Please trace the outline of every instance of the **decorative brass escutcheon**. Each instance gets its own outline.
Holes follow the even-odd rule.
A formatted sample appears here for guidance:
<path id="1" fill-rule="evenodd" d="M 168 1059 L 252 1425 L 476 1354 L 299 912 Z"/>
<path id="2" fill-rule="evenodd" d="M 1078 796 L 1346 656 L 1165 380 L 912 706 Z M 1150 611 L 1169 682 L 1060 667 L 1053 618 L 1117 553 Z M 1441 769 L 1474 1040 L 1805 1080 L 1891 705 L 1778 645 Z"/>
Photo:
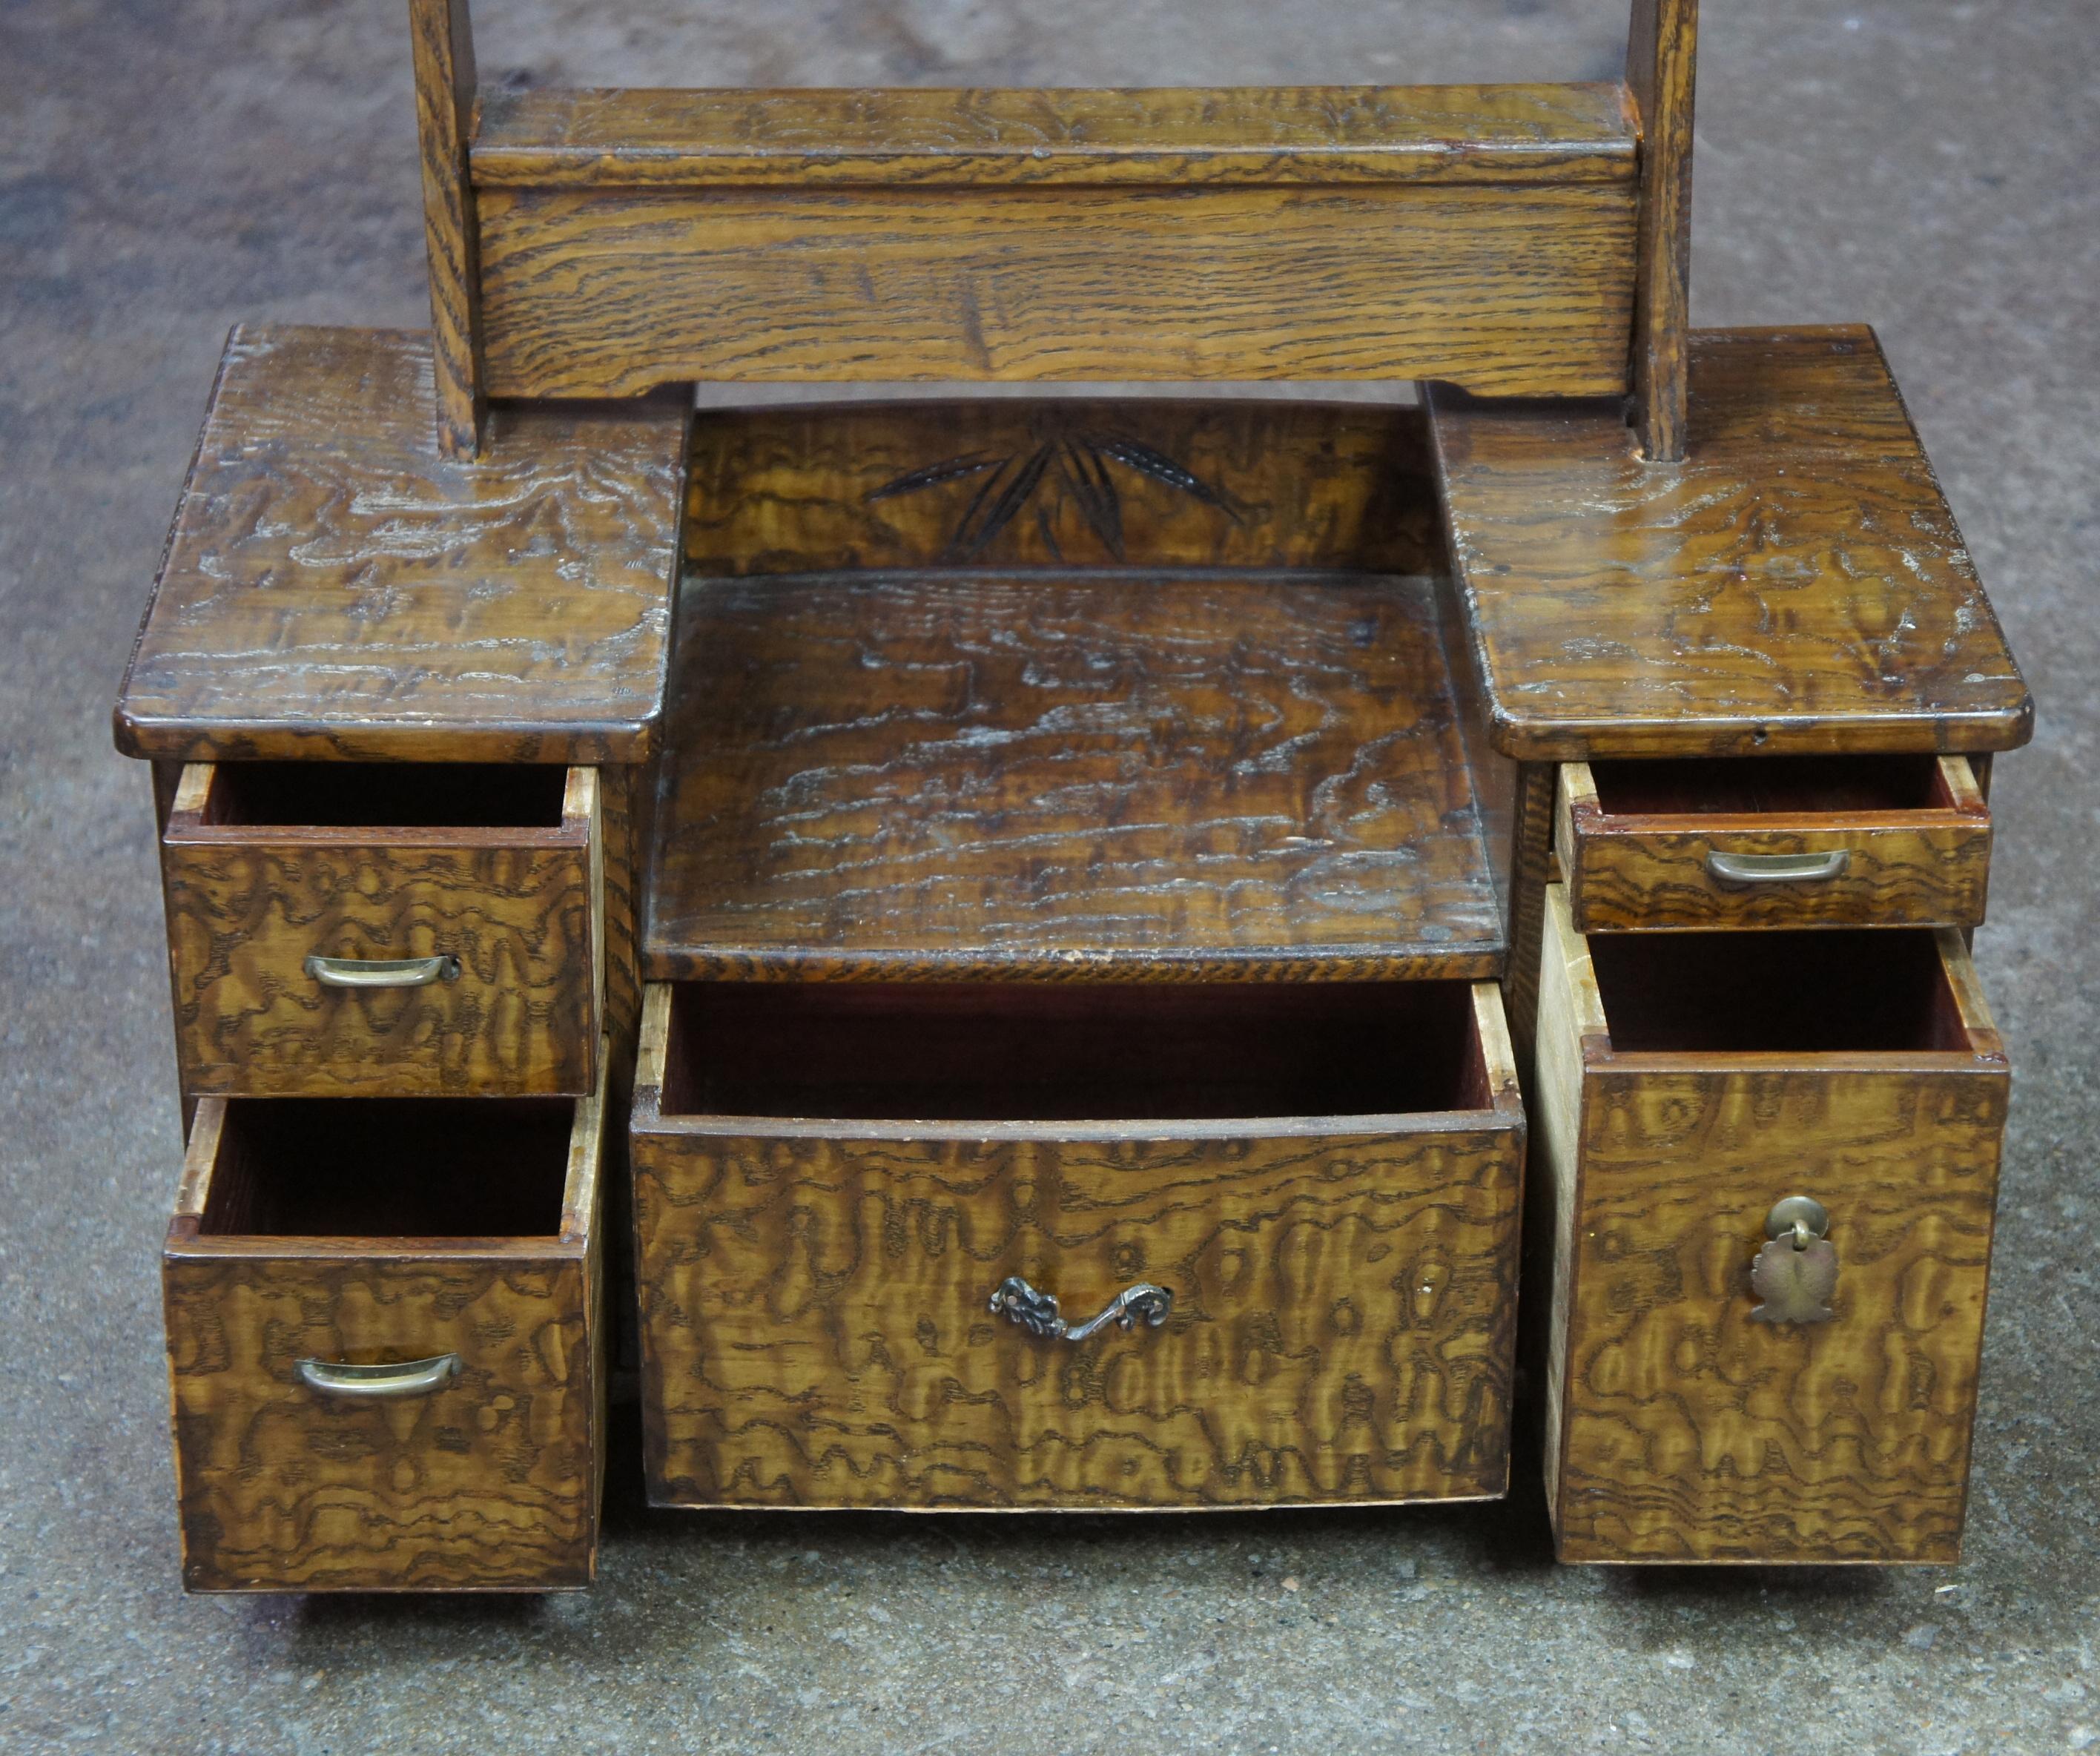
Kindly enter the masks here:
<path id="1" fill-rule="evenodd" d="M 1837 1282 L 1838 1260 L 1836 1248 L 1827 1239 L 1831 1216 L 1820 1203 L 1806 1196 L 1786 1197 L 1774 1206 L 1767 1219 L 1767 1242 L 1759 1251 L 1751 1267 L 1751 1286 L 1762 1302 L 1750 1314 L 1754 1321 L 1804 1324 L 1827 1322 L 1834 1319 L 1830 1303 Z"/>

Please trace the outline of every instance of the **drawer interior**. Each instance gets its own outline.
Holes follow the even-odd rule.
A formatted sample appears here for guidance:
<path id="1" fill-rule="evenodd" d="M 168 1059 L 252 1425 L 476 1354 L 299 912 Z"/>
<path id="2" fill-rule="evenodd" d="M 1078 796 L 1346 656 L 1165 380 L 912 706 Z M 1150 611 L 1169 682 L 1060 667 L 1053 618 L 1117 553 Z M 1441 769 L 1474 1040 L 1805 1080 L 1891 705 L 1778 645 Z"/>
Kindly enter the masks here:
<path id="1" fill-rule="evenodd" d="M 327 1238 L 552 1238 L 560 1233 L 576 1103 L 568 1099 L 244 1099 L 228 1101 L 198 1230 L 200 1236 Z"/>
<path id="2" fill-rule="evenodd" d="M 568 770 L 557 765 L 413 764 L 297 761 L 217 764 L 201 820 L 213 825 L 367 827 L 560 827 Z"/>
<path id="3" fill-rule="evenodd" d="M 1927 755 L 1745 757 L 1735 759 L 1592 761 L 1590 767 L 1601 810 L 1612 815 L 1857 814 L 1952 808 L 1937 757 Z"/>
<path id="4" fill-rule="evenodd" d="M 1492 1108 L 1468 982 L 1052 986 L 1039 984 L 683 984 L 673 990 L 661 1103 L 663 1114 L 939 1121 L 1175 1119 L 1390 1114 Z"/>
<path id="5" fill-rule="evenodd" d="M 1661 935 L 1595 934 L 1587 945 L 1614 1050 L 1623 1052 L 1831 1053 L 1974 1050 L 1934 932 L 1926 930 L 1824 929 Z"/>

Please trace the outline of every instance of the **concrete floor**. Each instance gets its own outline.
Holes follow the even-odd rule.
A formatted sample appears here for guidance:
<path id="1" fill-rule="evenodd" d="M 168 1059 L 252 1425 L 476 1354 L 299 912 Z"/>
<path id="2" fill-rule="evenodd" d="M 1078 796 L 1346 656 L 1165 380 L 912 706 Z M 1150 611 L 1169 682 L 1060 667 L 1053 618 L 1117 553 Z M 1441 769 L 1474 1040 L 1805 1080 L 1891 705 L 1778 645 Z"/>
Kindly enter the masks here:
<path id="1" fill-rule="evenodd" d="M 1870 320 L 1878 324 L 2040 704 L 2036 743 L 1999 766 L 1992 918 L 1976 951 L 2017 1066 L 1966 1563 L 1951 1571 L 1608 1574 L 1555 1569 L 1529 1485 L 1507 1507 L 1456 1511 L 1143 1520 L 642 1516 L 625 1458 L 596 1593 L 546 1602 L 186 1599 L 178 1589 L 155 1263 L 179 1158 L 146 774 L 111 753 L 106 719 L 226 328 L 237 318 L 420 326 L 426 320 L 405 33 L 399 0 L 20 0 L 0 10 L 1 805 L 6 831 L 0 1194 L 0 1746 L 12 1750 L 386 1750 L 1261 1751 L 1639 1747 L 1862 1751 L 2075 1750 L 2100 1745 L 2100 1406 L 2091 1171 L 2100 1147 L 2100 991 L 2088 972 L 2100 891 L 2100 615 L 2091 592 L 2100 438 L 2100 22 L 2090 0 L 1715 0 L 1708 7 L 1698 166 L 1696 309 L 1701 322 Z M 1623 0 L 483 0 L 482 67 L 579 83 L 1173 82 L 1611 76 L 1623 29 Z"/>

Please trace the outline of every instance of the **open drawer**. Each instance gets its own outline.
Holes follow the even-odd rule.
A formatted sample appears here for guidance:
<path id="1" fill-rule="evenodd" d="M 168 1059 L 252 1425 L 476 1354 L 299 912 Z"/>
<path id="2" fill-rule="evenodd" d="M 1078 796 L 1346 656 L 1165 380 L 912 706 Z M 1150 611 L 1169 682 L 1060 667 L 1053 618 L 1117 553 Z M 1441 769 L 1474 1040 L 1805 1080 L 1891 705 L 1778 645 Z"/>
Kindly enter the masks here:
<path id="1" fill-rule="evenodd" d="M 179 1058 L 187 1092 L 258 1096 L 582 1095 L 593 1088 L 602 1007 L 602 840 L 597 771 L 528 765 L 392 765 L 311 761 L 197 764 L 185 768 L 163 835 L 162 854 Z"/>
<path id="2" fill-rule="evenodd" d="M 192 1591 L 546 1590 L 587 1586 L 594 1569 L 602 1456 L 605 1331 L 600 1219 L 602 1100 L 205 1100 L 196 1107 L 182 1189 L 164 1253 L 164 1291 L 186 1586 Z"/>
<path id="3" fill-rule="evenodd" d="M 1555 838 L 1575 926 L 1581 932 L 1862 925 L 1977 925 L 1983 919 L 1992 835 L 1988 809 L 1966 757 L 1922 755 L 1626 761 L 1564 764 L 1561 770 Z"/>
<path id="4" fill-rule="evenodd" d="M 1536 1078 L 1534 1198 L 1555 1228 L 1547 1372 L 1546 1488 L 1562 1559 L 1574 1561 L 1950 1562 L 1958 1556 L 2010 1070 L 1960 934 L 1950 930 L 1582 938 L 1558 885 L 1547 887 Z M 1798 1196 L 1818 1204 L 1797 1234 L 1777 1204 Z"/>
<path id="5" fill-rule="evenodd" d="M 1459 982 L 1379 986 L 660 985 L 648 990 L 632 1135 L 642 1295 L 645 1447 L 651 1500 L 664 1505 L 1156 1509 L 1497 1497 L 1505 1490 L 1523 1119 L 1498 989 Z"/>

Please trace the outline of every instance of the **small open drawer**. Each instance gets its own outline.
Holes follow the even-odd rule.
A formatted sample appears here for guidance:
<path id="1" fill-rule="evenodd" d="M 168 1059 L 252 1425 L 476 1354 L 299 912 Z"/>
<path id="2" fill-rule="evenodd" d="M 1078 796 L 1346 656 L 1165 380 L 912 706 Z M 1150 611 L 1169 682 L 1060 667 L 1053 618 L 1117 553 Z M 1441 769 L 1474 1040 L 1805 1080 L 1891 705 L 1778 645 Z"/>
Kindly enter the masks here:
<path id="1" fill-rule="evenodd" d="M 196 1107 L 182 1189 L 164 1254 L 164 1291 L 186 1586 L 193 1591 L 548 1590 L 587 1586 L 594 1570 L 602 1456 L 605 1331 L 600 1235 L 602 1102 L 586 1100 L 205 1100 Z"/>
<path id="2" fill-rule="evenodd" d="M 1991 849 L 1990 814 L 1966 757 L 1922 755 L 1592 761 L 1561 767 L 1555 840 L 1577 931 L 1882 925 L 1974 926 L 1983 920 Z"/>
<path id="3" fill-rule="evenodd" d="M 582 1095 L 592 1089 L 602 1007 L 602 826 L 596 770 L 527 765 L 395 765 L 310 761 L 196 764 L 185 768 L 162 837 L 162 855 L 179 1057 L 186 1091 L 249 1096 Z"/>
<path id="4" fill-rule="evenodd" d="M 1960 934 L 1952 930 L 1595 937 L 1576 932 L 1564 886 L 1548 885 L 1538 1043 L 1533 1198 L 1553 1226 L 1546 1457 L 1549 1499 L 1563 1560 L 1590 1561 L 1946 1562 L 1958 1556 L 2010 1070 Z M 1775 1208 L 1798 1196 L 1822 1210 L 1796 1234 Z"/>
<path id="5" fill-rule="evenodd" d="M 1498 988 L 1459 982 L 1379 986 L 690 985 L 649 989 L 632 1134 L 642 1307 L 645 1441 L 651 1497 L 668 1505 L 1153 1509 L 1493 1497 L 1505 1491 L 1523 1118 Z"/>

